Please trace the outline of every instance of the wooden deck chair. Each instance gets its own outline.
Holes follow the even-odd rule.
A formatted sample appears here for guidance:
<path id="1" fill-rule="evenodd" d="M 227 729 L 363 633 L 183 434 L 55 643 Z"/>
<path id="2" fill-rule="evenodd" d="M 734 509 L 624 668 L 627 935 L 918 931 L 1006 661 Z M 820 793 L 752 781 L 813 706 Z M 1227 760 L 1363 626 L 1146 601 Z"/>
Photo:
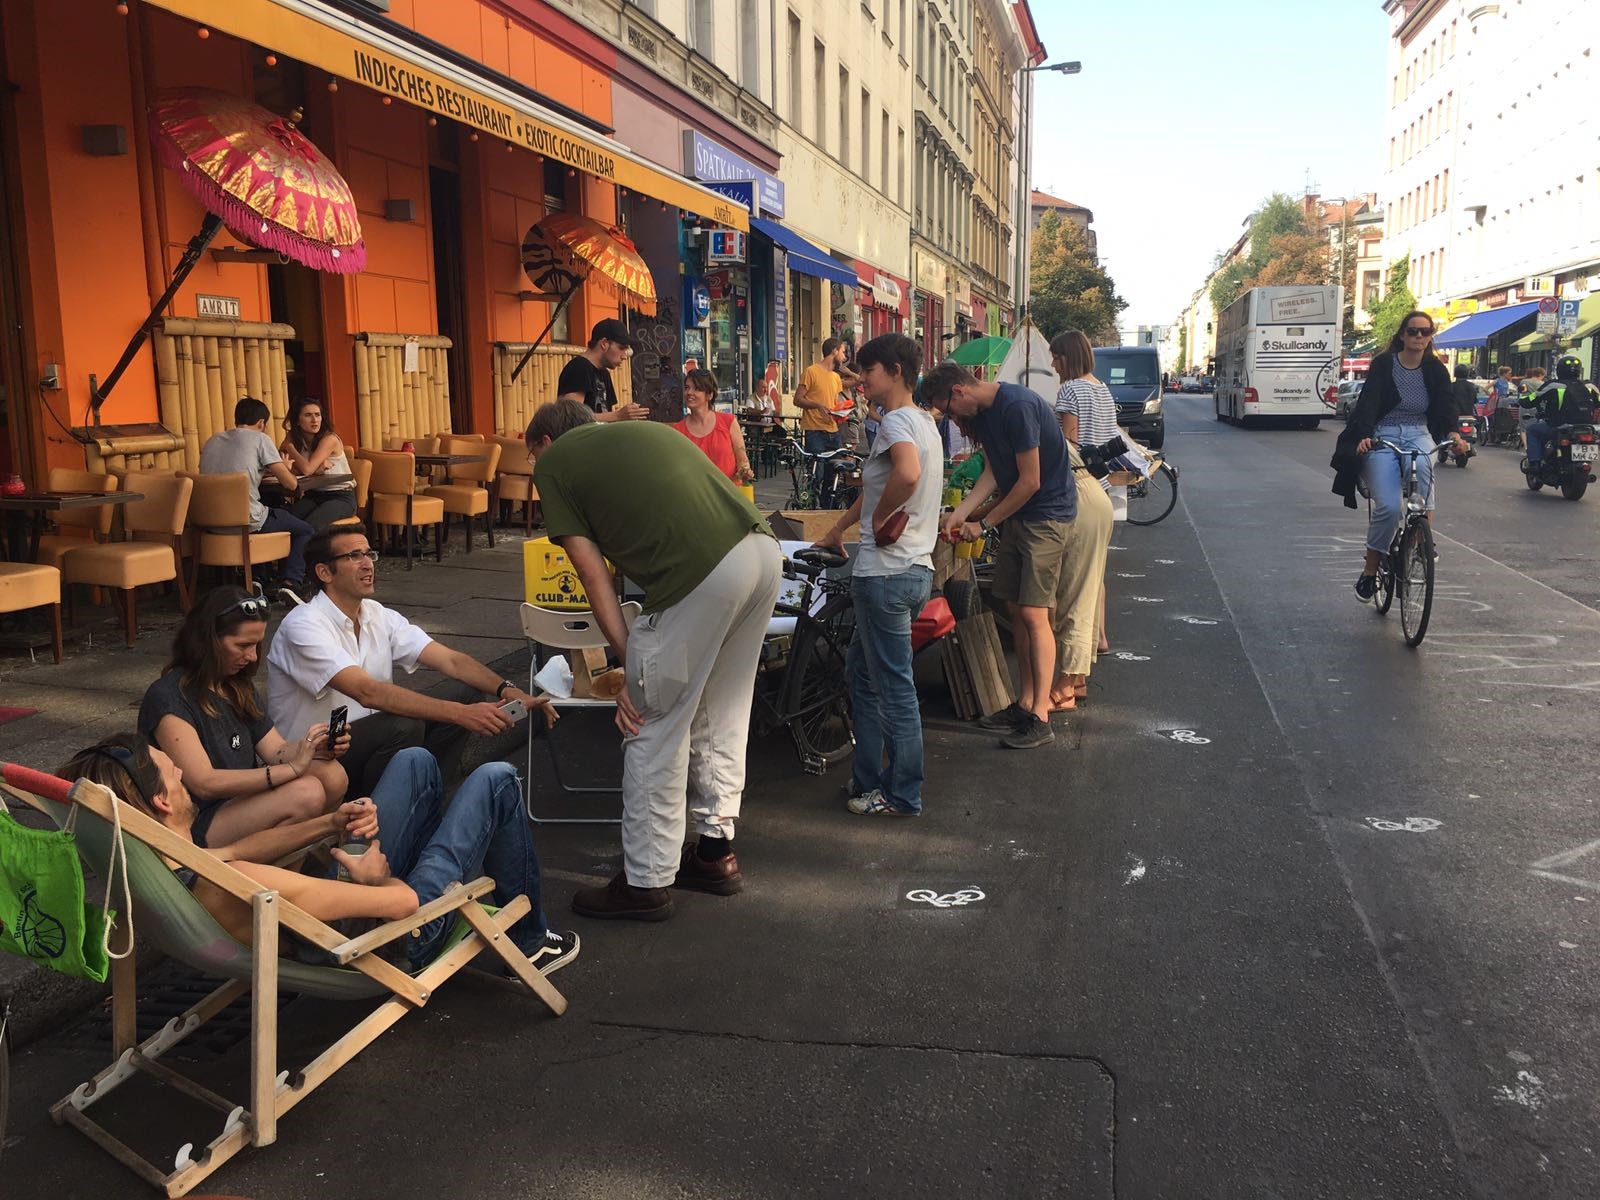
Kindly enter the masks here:
<path id="1" fill-rule="evenodd" d="M 113 1063 L 51 1107 L 53 1120 L 72 1125 L 168 1198 L 185 1195 L 247 1146 L 267 1146 L 276 1140 L 278 1120 L 402 1017 L 424 1006 L 442 984 L 486 949 L 498 953 L 513 973 L 558 1016 L 566 1010 L 566 1000 L 511 943 L 505 931 L 532 908 L 525 895 L 494 911 L 478 901 L 495 886 L 488 876 L 456 885 L 409 917 L 351 938 L 299 909 L 97 784 L 83 780 L 73 783 L 9 763 L 0 763 L 6 792 L 64 825 L 69 812 L 76 808 L 75 834 L 85 866 L 105 880 L 120 837 L 133 911 L 132 928 L 163 953 L 227 982 L 143 1042 L 136 1042 L 136 969 L 133 956 L 112 960 Z M 95 1122 L 89 1108 L 141 1072 L 222 1113 L 222 1129 L 206 1142 L 203 1134 L 178 1150 L 170 1171 L 152 1163 Z M 247 1104 L 238 1104 L 168 1067 L 160 1057 L 239 997 L 248 994 L 251 1002 L 251 1079 Z M 279 1070 L 277 1016 L 279 991 L 350 1001 L 382 997 L 382 1003 L 299 1070 Z M 171 859 L 251 905 L 253 941 L 247 946 L 231 938 L 189 892 L 161 856 Z M 454 913 L 458 919 L 438 956 L 414 973 L 406 973 L 378 953 L 428 921 Z M 340 966 L 317 966 L 279 958 L 280 932 L 286 929 L 325 950 Z M 113 945 L 131 936 L 123 913 Z"/>
<path id="2" fill-rule="evenodd" d="M 556 611 L 524 603 L 519 607 L 523 630 L 530 643 L 564 651 L 602 648 L 607 645 L 606 638 L 590 610 Z M 537 824 L 620 824 L 620 817 L 539 818 L 534 812 L 531 762 L 534 724 L 529 720 L 527 746 L 529 762 L 525 787 L 529 819 Z M 555 744 L 555 732 L 560 723 L 550 729 L 545 738 L 558 788 L 569 794 L 621 794 L 621 786 L 571 786 L 563 779 Z M 616 709 L 615 700 L 550 696 L 553 706 L 558 709 Z M 630 628 L 643 609 L 638 602 L 631 601 L 622 605 L 623 620 Z M 535 677 L 539 667 L 535 646 L 530 645 L 529 695 L 537 694 Z"/>

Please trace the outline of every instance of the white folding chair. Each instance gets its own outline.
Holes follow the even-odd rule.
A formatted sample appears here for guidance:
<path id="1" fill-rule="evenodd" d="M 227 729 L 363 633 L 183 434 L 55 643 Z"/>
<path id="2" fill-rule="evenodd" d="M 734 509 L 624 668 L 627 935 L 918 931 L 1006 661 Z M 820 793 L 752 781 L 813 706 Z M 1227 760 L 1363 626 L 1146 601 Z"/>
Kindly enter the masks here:
<path id="1" fill-rule="evenodd" d="M 523 632 L 531 643 L 562 651 L 604 648 L 608 641 L 590 610 L 557 611 L 524 603 L 519 607 Z M 529 720 L 527 745 L 529 765 L 526 787 L 526 806 L 530 820 L 537 824 L 620 824 L 620 817 L 592 817 L 540 818 L 534 813 L 532 801 L 533 786 L 531 764 L 534 723 Z M 563 779 L 554 741 L 556 725 L 545 736 L 557 787 L 569 794 L 621 794 L 621 786 L 572 786 Z M 616 708 L 616 700 L 587 698 L 562 698 L 550 696 L 553 706 L 559 710 L 575 709 Z M 636 601 L 621 605 L 623 621 L 631 627 L 643 608 Z M 530 645 L 530 675 L 528 691 L 533 695 L 536 685 L 534 678 L 539 666 L 536 645 Z"/>

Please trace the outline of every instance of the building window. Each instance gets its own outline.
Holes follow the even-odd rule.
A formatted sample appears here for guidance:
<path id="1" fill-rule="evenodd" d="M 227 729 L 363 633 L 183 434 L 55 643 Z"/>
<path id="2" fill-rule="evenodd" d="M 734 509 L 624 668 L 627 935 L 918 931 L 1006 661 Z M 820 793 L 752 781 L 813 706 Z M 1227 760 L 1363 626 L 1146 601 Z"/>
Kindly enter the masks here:
<path id="1" fill-rule="evenodd" d="M 741 84 L 746 90 L 759 97 L 763 95 L 761 84 L 761 51 L 763 43 L 760 27 L 759 0 L 740 0 Z"/>
<path id="2" fill-rule="evenodd" d="M 690 42 L 690 46 L 708 58 L 714 58 L 714 38 L 713 21 L 715 0 L 688 0 L 687 25 Z"/>
<path id="3" fill-rule="evenodd" d="M 848 169 L 850 164 L 851 153 L 850 140 L 850 76 L 848 68 L 841 66 L 838 70 L 839 124 L 838 161 Z"/>
<path id="4" fill-rule="evenodd" d="M 920 4 L 916 13 L 915 71 L 920 80 L 925 78 L 925 38 L 926 18 Z"/>
<path id="5" fill-rule="evenodd" d="M 860 174 L 863 181 L 870 182 L 872 112 L 870 94 L 864 87 L 860 94 L 860 130 L 861 134 L 860 157 Z"/>
<path id="6" fill-rule="evenodd" d="M 897 127 L 897 201 L 902 207 L 906 207 L 906 164 L 905 133 L 903 127 Z"/>
<path id="7" fill-rule="evenodd" d="M 813 132 L 817 145 L 825 150 L 827 124 L 825 48 L 821 40 L 814 40 L 814 117 Z"/>
<path id="8" fill-rule="evenodd" d="M 801 27 L 800 18 L 791 10 L 788 15 L 788 49 L 787 66 L 789 81 L 789 118 L 796 130 L 800 130 L 802 120 L 803 88 L 802 75 L 800 67 L 801 35 Z"/>
<path id="9" fill-rule="evenodd" d="M 892 195 L 891 186 L 890 163 L 890 119 L 887 109 L 882 109 L 881 113 L 879 146 L 880 154 L 880 165 L 879 182 L 880 190 L 886 198 Z"/>

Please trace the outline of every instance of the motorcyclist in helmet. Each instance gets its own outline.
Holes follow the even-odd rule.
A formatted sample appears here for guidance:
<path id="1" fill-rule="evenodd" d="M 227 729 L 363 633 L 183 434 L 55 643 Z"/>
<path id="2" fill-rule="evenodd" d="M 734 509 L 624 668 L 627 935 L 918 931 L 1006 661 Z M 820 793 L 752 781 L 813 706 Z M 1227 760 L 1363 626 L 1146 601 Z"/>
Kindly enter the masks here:
<path id="1" fill-rule="evenodd" d="M 1557 361 L 1554 378 L 1536 392 L 1519 400 L 1520 406 L 1536 408 L 1536 418 L 1526 426 L 1527 459 L 1530 470 L 1539 463 L 1556 427 L 1562 424 L 1585 423 L 1591 420 L 1595 405 L 1600 402 L 1600 392 L 1592 385 L 1582 380 L 1582 363 L 1576 356 L 1566 355 Z"/>

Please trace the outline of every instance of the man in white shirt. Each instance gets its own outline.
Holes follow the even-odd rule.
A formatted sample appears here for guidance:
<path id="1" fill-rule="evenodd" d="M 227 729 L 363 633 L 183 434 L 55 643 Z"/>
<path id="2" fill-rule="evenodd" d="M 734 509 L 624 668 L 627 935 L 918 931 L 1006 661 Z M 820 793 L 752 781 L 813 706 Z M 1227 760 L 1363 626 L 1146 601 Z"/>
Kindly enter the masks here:
<path id="1" fill-rule="evenodd" d="M 293 497 L 299 481 L 283 460 L 281 451 L 265 431 L 271 412 L 262 401 L 246 396 L 235 405 L 235 428 L 214 434 L 201 448 L 199 468 L 202 474 L 244 473 L 249 481 L 249 507 L 251 530 L 262 532 L 289 532 L 291 540 L 289 556 L 284 560 L 282 581 L 293 595 L 293 602 L 299 602 L 301 581 L 305 578 L 304 549 L 315 531 L 311 525 L 285 508 L 267 509 L 259 495 L 262 476 L 270 476 Z"/>
<path id="2" fill-rule="evenodd" d="M 457 766 L 466 735 L 494 736 L 514 724 L 499 705 L 520 699 L 534 721 L 556 719 L 548 700 L 531 696 L 470 657 L 432 640 L 424 631 L 374 600 L 376 555 L 363 532 L 335 529 L 316 534 L 306 548 L 307 565 L 322 589 L 313 600 L 287 614 L 275 633 L 269 654 L 268 712 L 285 738 L 297 738 L 313 724 L 328 721 L 332 708 L 347 705 L 352 744 L 342 761 L 350 778 L 352 795 L 370 795 L 389 760 L 404 747 L 421 745 L 433 752 L 448 776 Z M 409 674 L 423 665 L 463 685 L 459 700 L 426 695 L 392 683 L 396 665 Z"/>

